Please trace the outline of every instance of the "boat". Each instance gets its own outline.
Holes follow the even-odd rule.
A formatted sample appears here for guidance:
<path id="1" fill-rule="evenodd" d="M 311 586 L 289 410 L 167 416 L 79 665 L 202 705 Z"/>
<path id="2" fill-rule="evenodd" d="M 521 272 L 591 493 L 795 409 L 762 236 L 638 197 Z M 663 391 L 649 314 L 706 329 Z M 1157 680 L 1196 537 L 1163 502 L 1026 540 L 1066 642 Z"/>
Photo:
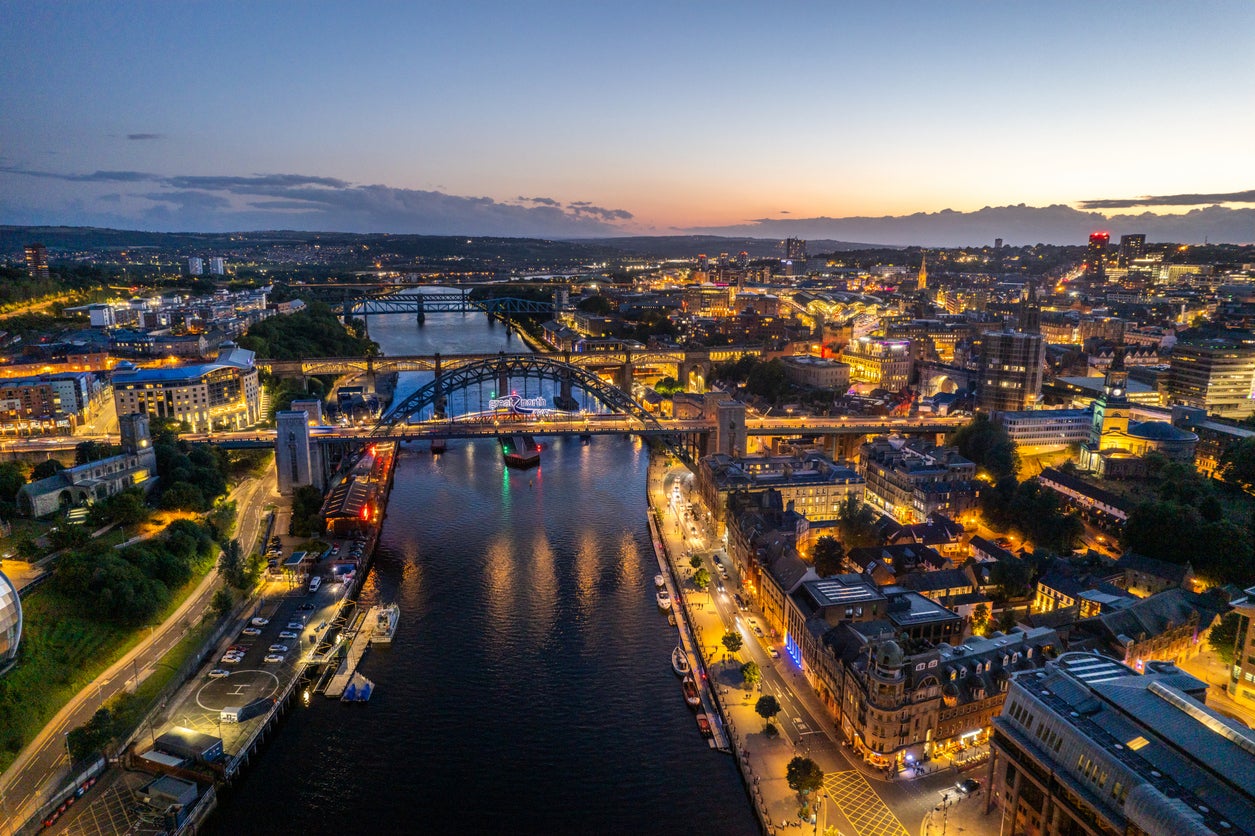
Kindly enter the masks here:
<path id="1" fill-rule="evenodd" d="M 654 582 L 656 587 L 660 589 L 665 587 L 665 578 L 663 574 L 658 574 L 654 576 Z"/>
<path id="2" fill-rule="evenodd" d="M 395 602 L 385 607 L 374 607 L 371 611 L 375 618 L 371 637 L 372 643 L 391 643 L 395 634 L 399 621 L 399 605 Z"/>
<path id="3" fill-rule="evenodd" d="M 524 434 L 514 435 L 506 434 L 497 437 L 502 450 L 504 461 L 507 467 L 522 469 L 534 467 L 540 465 L 540 448 L 532 436 Z"/>
<path id="4" fill-rule="evenodd" d="M 694 679 L 691 674 L 684 677 L 682 685 L 685 700 L 689 707 L 696 708 L 700 706 L 701 702 L 700 695 Z"/>
<path id="5" fill-rule="evenodd" d="M 670 610 L 672 606 L 672 603 L 670 595 L 668 591 L 664 589 L 657 591 L 656 596 L 657 605 L 663 610 Z"/>
<path id="6" fill-rule="evenodd" d="M 697 713 L 696 719 L 701 735 L 706 738 L 709 738 L 713 736 L 713 731 L 709 719 L 705 713 Z"/>
<path id="7" fill-rule="evenodd" d="M 678 646 L 673 649 L 671 657 L 673 669 L 676 674 L 682 677 L 691 674 L 691 667 L 689 659 L 682 647 Z"/>

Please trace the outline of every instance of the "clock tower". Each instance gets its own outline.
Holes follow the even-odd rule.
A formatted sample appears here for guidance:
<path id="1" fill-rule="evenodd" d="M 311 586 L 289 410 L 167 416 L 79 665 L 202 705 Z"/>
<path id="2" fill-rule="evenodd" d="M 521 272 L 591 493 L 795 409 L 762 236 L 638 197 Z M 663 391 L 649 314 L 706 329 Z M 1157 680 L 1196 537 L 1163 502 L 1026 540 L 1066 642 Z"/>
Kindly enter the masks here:
<path id="1" fill-rule="evenodd" d="M 1116 432 L 1127 435 L 1129 424 L 1129 414 L 1130 406 L 1127 396 L 1128 373 L 1123 369 L 1123 354 L 1119 351 L 1104 379 L 1103 394 L 1094 401 L 1089 443 L 1096 450 L 1102 449 L 1102 435 Z"/>

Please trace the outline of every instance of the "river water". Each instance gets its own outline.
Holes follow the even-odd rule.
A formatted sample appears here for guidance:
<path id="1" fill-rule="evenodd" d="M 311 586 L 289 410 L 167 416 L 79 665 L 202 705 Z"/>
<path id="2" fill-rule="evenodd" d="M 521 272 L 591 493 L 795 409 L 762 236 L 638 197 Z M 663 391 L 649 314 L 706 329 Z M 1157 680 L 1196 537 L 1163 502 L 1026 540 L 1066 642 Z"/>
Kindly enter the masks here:
<path id="1" fill-rule="evenodd" d="M 652 578 L 657 571 L 645 519 L 647 454 L 638 439 L 599 437 L 587 446 L 574 439 L 547 442 L 539 470 L 506 471 L 495 442 L 452 442 L 440 457 L 408 447 L 401 456 L 376 559 L 363 591 L 363 602 L 400 602 L 402 618 L 393 646 L 371 650 L 361 669 L 378 686 L 370 704 L 349 706 L 315 697 L 310 709 L 296 708 L 210 821 L 212 833 L 531 833 L 752 834 L 758 830 L 730 756 L 710 750 L 699 735 L 668 661 L 677 634 L 654 605 Z M 371 317 L 370 332 L 389 354 L 527 351 L 521 339 L 481 315 L 432 314 L 421 328 L 407 315 Z M 430 377 L 405 374 L 397 388 L 401 397 Z"/>

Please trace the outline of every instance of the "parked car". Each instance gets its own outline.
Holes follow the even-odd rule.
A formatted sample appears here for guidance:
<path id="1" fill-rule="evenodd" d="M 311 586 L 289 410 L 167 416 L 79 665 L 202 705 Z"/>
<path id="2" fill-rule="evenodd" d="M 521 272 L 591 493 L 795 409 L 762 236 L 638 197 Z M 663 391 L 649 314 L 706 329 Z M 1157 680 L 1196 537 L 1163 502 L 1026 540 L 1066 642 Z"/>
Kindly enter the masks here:
<path id="1" fill-rule="evenodd" d="M 303 621 L 298 620 L 294 620 L 287 623 L 286 628 L 284 629 L 291 631 L 298 631 L 303 629 L 305 625 Z"/>
<path id="2" fill-rule="evenodd" d="M 242 634 L 248 636 L 260 636 L 262 631 L 256 627 L 248 627 L 242 630 Z"/>
<path id="3" fill-rule="evenodd" d="M 298 608 L 299 611 L 311 611 L 315 609 L 315 605 L 311 603 L 307 602 L 301 604 Z"/>
<path id="4" fill-rule="evenodd" d="M 780 654 L 779 650 L 775 646 L 771 646 L 768 651 L 770 656 L 774 659 L 780 659 Z"/>
<path id="5" fill-rule="evenodd" d="M 210 671 L 208 675 L 210 679 L 218 679 L 227 677 L 231 674 L 229 670 L 218 668 Z"/>
<path id="6" fill-rule="evenodd" d="M 269 663 L 280 663 L 284 660 L 284 656 L 280 654 L 270 654 L 264 657 L 264 662 Z"/>
<path id="7" fill-rule="evenodd" d="M 256 627 L 266 627 L 269 623 L 269 619 L 261 617 L 256 617 L 251 619 L 250 623 Z"/>
<path id="8" fill-rule="evenodd" d="M 279 639 L 285 639 L 292 640 L 299 639 L 299 633 L 290 630 L 286 630 L 279 633 Z"/>
<path id="9" fill-rule="evenodd" d="M 269 648 L 269 653 L 278 653 L 282 654 L 288 651 L 287 645 L 281 644 L 272 644 Z"/>
<path id="10" fill-rule="evenodd" d="M 234 656 L 236 655 L 228 655 L 220 658 L 220 663 L 231 665 L 237 664 L 244 659 L 242 655 Z"/>

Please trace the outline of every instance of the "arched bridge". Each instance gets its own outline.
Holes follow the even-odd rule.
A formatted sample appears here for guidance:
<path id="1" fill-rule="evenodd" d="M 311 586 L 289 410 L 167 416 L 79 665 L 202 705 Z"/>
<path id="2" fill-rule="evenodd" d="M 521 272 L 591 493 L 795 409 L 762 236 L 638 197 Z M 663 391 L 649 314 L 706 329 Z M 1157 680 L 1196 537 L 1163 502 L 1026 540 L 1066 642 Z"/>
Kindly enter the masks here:
<path id="1" fill-rule="evenodd" d="M 690 457 L 679 439 L 669 434 L 656 417 L 628 393 L 583 367 L 545 355 L 508 355 L 501 353 L 495 357 L 475 360 L 445 371 L 437 358 L 434 379 L 395 405 L 376 425 L 371 434 L 376 437 L 390 437 L 414 416 L 425 417 L 423 413 L 430 408 L 435 419 L 447 418 L 447 398 L 452 392 L 480 387 L 486 383 L 492 384 L 498 396 L 511 391 L 512 383 L 530 379 L 555 381 L 559 384 L 559 394 L 553 397 L 554 406 L 561 410 L 575 410 L 579 406 L 572 393 L 579 388 L 611 412 L 633 419 L 641 429 L 659 437 L 674 454 L 684 459 Z"/>
<path id="2" fill-rule="evenodd" d="M 502 316 L 552 313 L 555 308 L 553 301 L 541 301 L 512 297 L 496 297 L 473 299 L 466 293 L 450 292 L 446 293 L 393 294 L 347 299 L 342 303 L 342 317 L 384 314 L 412 314 L 421 316 L 430 313 L 455 313 L 478 312 Z"/>

